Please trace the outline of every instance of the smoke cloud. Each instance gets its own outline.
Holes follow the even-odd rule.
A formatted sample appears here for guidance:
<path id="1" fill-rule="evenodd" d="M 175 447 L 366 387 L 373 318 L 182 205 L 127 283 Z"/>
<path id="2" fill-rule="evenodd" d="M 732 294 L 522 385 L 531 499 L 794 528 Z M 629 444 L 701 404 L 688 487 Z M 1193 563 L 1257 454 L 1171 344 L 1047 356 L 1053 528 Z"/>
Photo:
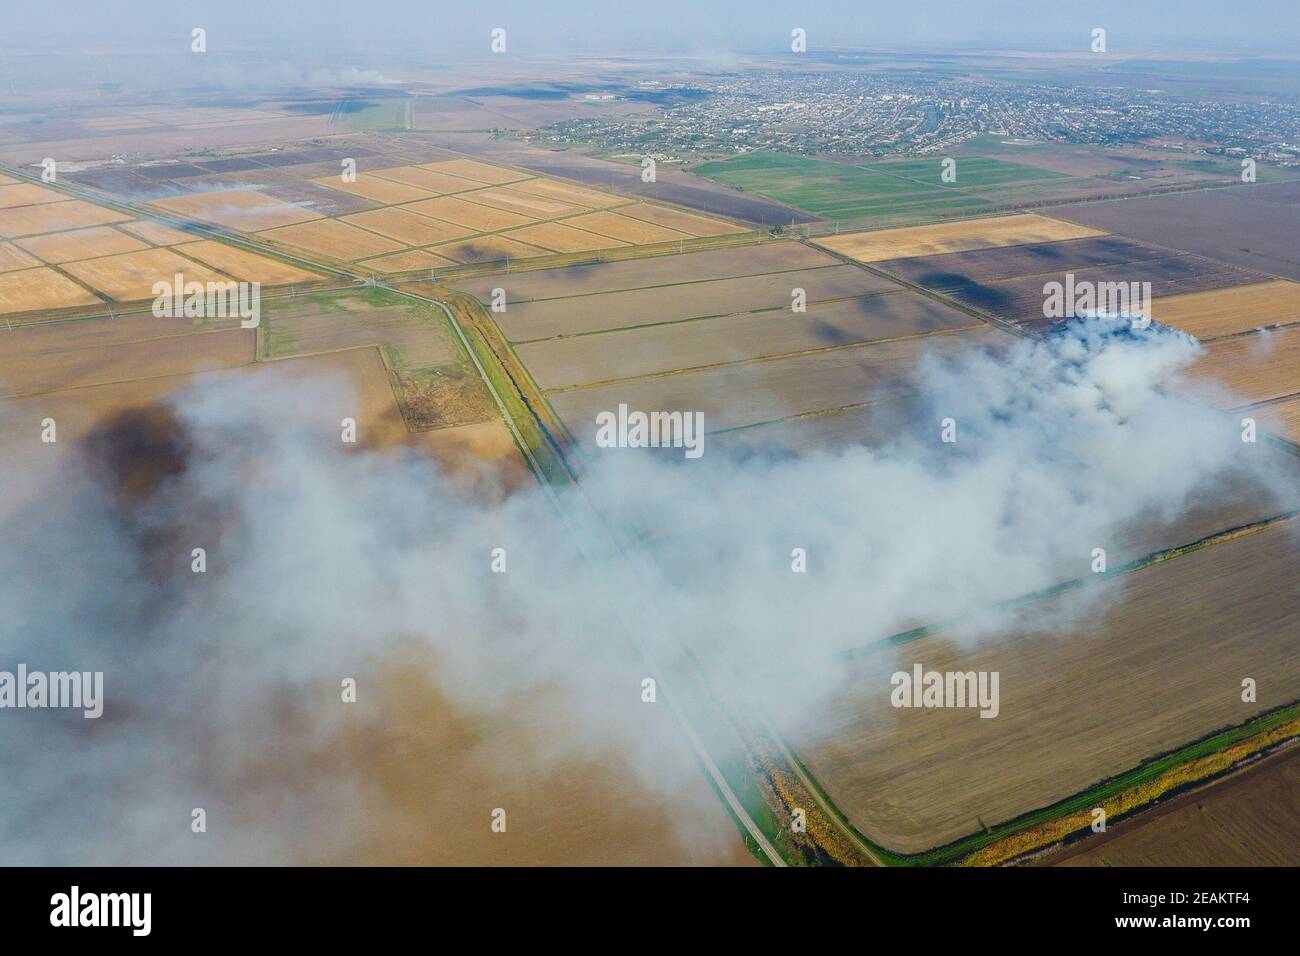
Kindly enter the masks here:
<path id="1" fill-rule="evenodd" d="M 107 420 L 78 452 L 76 469 L 50 473 L 31 460 L 0 460 L 7 494 L 0 508 L 0 666 L 105 672 L 105 716 L 97 721 L 60 711 L 0 711 L 0 860 L 9 863 L 140 863 L 338 861 L 478 862 L 493 853 L 461 834 L 461 815 L 480 829 L 506 790 L 564 800 L 564 780 L 600 780 L 608 813 L 663 812 L 680 852 L 706 854 L 734 836 L 711 825 L 719 810 L 665 709 L 640 703 L 641 679 L 699 666 L 717 695 L 761 704 L 795 742 L 814 732 L 820 705 L 842 690 L 839 655 L 920 624 L 951 621 L 957 640 L 999 641 L 1013 618 L 989 607 L 1087 574 L 1093 548 L 1106 548 L 1114 565 L 1176 539 L 1180 520 L 1229 498 L 1266 514 L 1300 498 L 1293 458 L 1242 442 L 1236 422 L 1167 389 L 1198 355 L 1193 340 L 1161 329 L 1135 333 L 1092 319 L 1055 338 L 926 362 L 918 374 L 915 423 L 871 446 L 798 456 L 706 453 L 701 461 L 615 448 L 590 461 L 581 492 L 562 493 L 558 506 L 532 488 L 486 505 L 413 451 L 340 451 L 337 428 L 312 414 L 345 384 L 277 377 L 215 379 L 175 395 L 170 404 Z M 210 833 L 191 833 L 193 807 L 208 811 Z M 407 858 L 381 849 L 385 839 L 413 842 Z M 356 679 L 357 704 L 341 702 L 343 679 Z M 807 553 L 807 573 L 791 573 L 794 548 Z M 195 547 L 206 549 L 207 572 L 190 570 Z M 400 777 L 405 763 L 433 764 L 418 777 Z M 506 572 L 492 572 L 494 548 L 505 549 Z M 954 422 L 956 442 L 942 441 L 942 420 Z M 1074 612 L 1092 600 L 1082 588 Z"/>

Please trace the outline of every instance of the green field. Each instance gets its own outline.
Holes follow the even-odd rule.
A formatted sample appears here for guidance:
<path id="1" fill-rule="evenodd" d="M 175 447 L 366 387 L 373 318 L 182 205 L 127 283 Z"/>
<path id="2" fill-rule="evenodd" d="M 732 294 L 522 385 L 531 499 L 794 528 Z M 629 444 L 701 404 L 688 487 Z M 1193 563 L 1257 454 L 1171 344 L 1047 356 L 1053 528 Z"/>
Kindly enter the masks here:
<path id="1" fill-rule="evenodd" d="M 753 153 L 726 160 L 706 163 L 692 171 L 733 187 L 756 193 L 832 220 L 904 218 L 917 221 L 989 211 L 1009 202 L 1024 201 L 1015 191 L 1031 190 L 1025 198 L 1070 187 L 1078 180 L 1060 173 L 986 157 L 964 156 L 957 159 L 954 182 L 943 182 L 941 157 L 854 165 L 769 153 Z"/>

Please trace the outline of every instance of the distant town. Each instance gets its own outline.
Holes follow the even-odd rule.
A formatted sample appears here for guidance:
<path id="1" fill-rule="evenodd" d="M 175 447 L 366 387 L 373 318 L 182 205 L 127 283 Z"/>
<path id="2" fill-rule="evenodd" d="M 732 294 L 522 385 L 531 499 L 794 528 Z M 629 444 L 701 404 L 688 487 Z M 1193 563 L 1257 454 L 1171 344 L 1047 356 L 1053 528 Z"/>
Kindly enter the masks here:
<path id="1" fill-rule="evenodd" d="M 715 86 L 656 84 L 664 104 L 653 118 L 598 117 L 568 120 L 543 128 L 533 139 L 556 145 L 592 145 L 608 153 L 656 155 L 683 163 L 715 155 L 762 149 L 807 155 L 886 156 L 944 152 L 981 135 L 1055 143 L 1152 146 L 1206 156 L 1249 157 L 1281 165 L 1300 165 L 1300 106 L 1289 100 L 1201 100 L 1176 97 L 1161 91 L 1087 85 L 1037 85 L 945 76 L 772 71 L 721 76 Z"/>

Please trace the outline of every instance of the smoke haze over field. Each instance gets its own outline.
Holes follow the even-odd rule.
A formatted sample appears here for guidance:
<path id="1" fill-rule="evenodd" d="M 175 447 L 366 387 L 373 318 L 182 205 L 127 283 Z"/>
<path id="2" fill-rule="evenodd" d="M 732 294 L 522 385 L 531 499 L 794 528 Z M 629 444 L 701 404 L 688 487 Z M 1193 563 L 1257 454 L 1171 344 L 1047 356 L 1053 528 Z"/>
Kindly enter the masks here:
<path id="1" fill-rule="evenodd" d="M 428 835 L 485 823 L 506 778 L 553 784 L 574 766 L 630 781 L 619 799 L 666 809 L 681 847 L 715 845 L 717 806 L 671 724 L 665 707 L 639 702 L 646 670 L 625 631 L 650 650 L 666 686 L 689 646 L 722 694 L 761 700 L 797 738 L 815 728 L 819 707 L 842 688 L 835 654 L 919 624 L 958 618 L 996 602 L 1087 575 L 1094 546 L 1122 553 L 1124 536 L 1143 521 L 1167 526 L 1200 503 L 1231 497 L 1259 501 L 1261 512 L 1300 493 L 1295 477 L 1264 444 L 1243 444 L 1237 422 L 1158 388 L 1194 359 L 1198 346 L 1173 332 L 1130 333 L 1097 319 L 1057 338 L 925 365 L 918 379 L 930 426 L 874 450 L 855 448 L 796 459 L 668 461 L 617 448 L 593 463 L 583 488 L 637 554 L 625 560 L 577 499 L 561 521 L 540 491 L 524 491 L 491 508 L 477 504 L 426 460 L 405 452 L 338 452 L 336 426 L 312 415 L 336 384 L 245 379 L 195 387 L 164 408 L 107 422 L 79 455 L 77 472 L 50 473 L 31 449 L 0 461 L 0 669 L 105 671 L 105 716 L 96 722 L 64 711 L 0 711 L 0 860 L 9 863 L 156 863 L 375 859 L 375 836 L 387 831 Z M 371 759 L 384 740 L 431 737 L 445 744 L 416 811 L 393 783 L 394 765 Z M 1010 619 L 986 615 L 953 632 L 962 641 L 1000 641 Z M 208 808 L 210 832 L 201 839 L 188 830 L 191 807 Z M 340 680 L 357 678 L 358 704 L 340 702 Z M 939 420 L 955 419 L 958 442 L 940 443 Z M 193 547 L 207 548 L 208 572 L 190 572 Z M 791 549 L 807 550 L 808 573 L 791 573 Z M 492 548 L 506 549 L 506 573 L 491 572 Z M 1071 613 L 1090 613 L 1086 588 Z"/>

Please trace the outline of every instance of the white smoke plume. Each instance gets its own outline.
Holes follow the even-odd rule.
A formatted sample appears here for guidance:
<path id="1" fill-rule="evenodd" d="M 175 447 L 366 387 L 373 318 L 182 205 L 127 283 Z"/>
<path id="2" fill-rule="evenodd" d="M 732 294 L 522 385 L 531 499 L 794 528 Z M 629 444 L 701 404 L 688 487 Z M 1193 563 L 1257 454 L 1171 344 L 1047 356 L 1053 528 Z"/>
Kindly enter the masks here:
<path id="1" fill-rule="evenodd" d="M 7 458 L 0 467 L 10 497 L 0 512 L 0 666 L 105 671 L 105 718 L 41 711 L 0 713 L 0 861 L 15 863 L 269 862 L 366 857 L 357 832 L 384 819 L 382 782 L 338 756 L 361 727 L 383 735 L 383 707 L 359 719 L 338 702 L 341 677 L 356 677 L 363 701 L 376 701 L 413 672 L 457 713 L 538 729 L 525 748 L 494 748 L 492 735 L 469 729 L 465 739 L 503 774 L 542 774 L 575 760 L 607 765 L 674 809 L 698 769 L 686 748 L 670 748 L 638 699 L 647 648 L 668 684 L 689 649 L 717 693 L 763 701 L 797 742 L 838 686 L 838 655 L 914 626 L 949 620 L 971 641 L 997 641 L 1006 619 L 974 612 L 1088 574 L 1091 549 L 1105 546 L 1117 563 L 1181 540 L 1181 522 L 1229 499 L 1260 516 L 1300 500 L 1294 457 L 1242 441 L 1235 421 L 1165 389 L 1197 356 L 1196 343 L 1160 329 L 1137 335 L 1093 319 L 1055 338 L 924 364 L 914 423 L 879 444 L 797 457 L 705 455 L 698 463 L 614 448 L 590 464 L 582 494 L 562 493 L 559 514 L 537 489 L 486 506 L 413 452 L 338 452 L 336 428 L 313 417 L 326 402 L 273 373 L 192 388 L 172 404 L 87 441 L 78 473 L 51 476 Z M 195 805 L 233 822 L 219 839 L 195 839 L 187 823 Z M 692 829 L 696 805 L 673 814 L 682 845 L 717 837 Z M 206 546 L 210 571 L 191 573 L 191 548 Z M 791 573 L 793 548 L 807 551 L 808 573 Z M 506 550 L 507 572 L 491 572 L 491 550 Z M 957 442 L 941 442 L 941 419 L 955 421 Z"/>

